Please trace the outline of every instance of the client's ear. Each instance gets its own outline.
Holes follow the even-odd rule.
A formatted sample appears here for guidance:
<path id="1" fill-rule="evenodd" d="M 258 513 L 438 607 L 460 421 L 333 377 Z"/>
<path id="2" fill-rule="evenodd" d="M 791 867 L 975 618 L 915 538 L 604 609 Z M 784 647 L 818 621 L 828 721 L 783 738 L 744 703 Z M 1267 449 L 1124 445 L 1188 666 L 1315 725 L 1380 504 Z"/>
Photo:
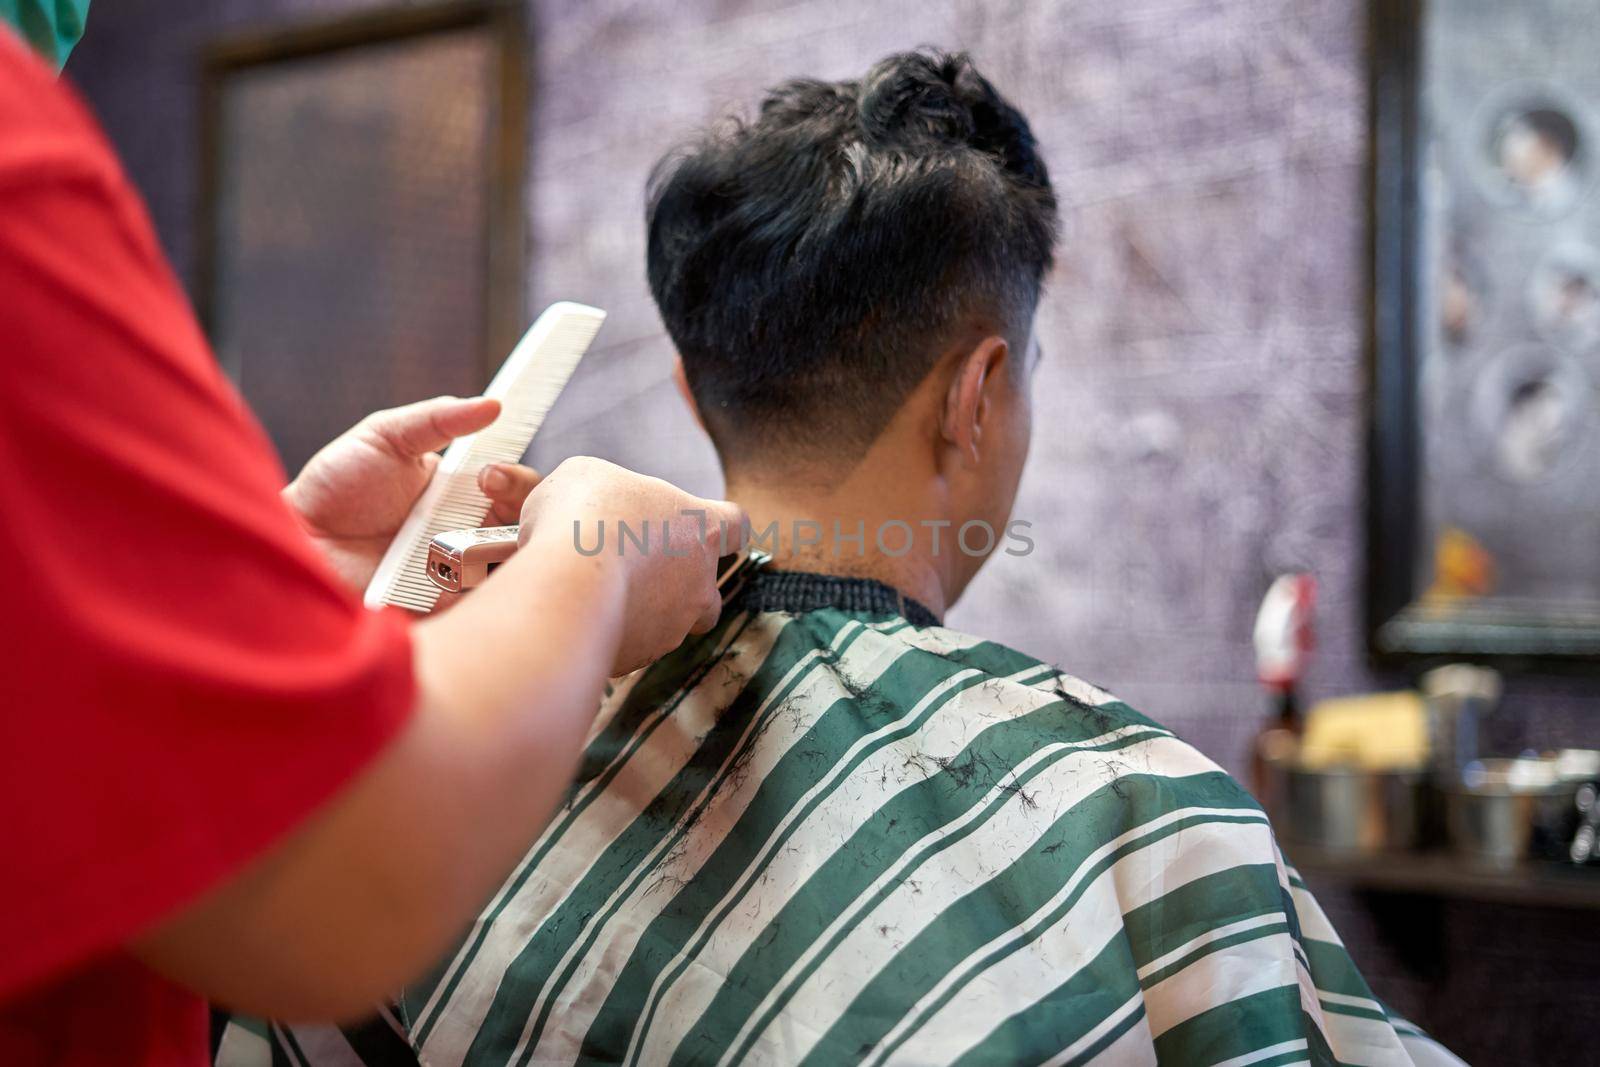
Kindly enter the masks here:
<path id="1" fill-rule="evenodd" d="M 963 460 L 973 465 L 979 464 L 983 432 L 995 409 L 995 391 L 1003 387 L 1005 363 L 1009 355 L 1008 342 L 997 334 L 982 338 L 966 355 L 959 358 L 947 392 L 941 426 L 941 435 Z"/>
<path id="2" fill-rule="evenodd" d="M 675 356 L 673 365 L 672 376 L 677 391 L 689 409 L 697 425 L 703 433 L 707 432 L 705 425 L 688 383 L 681 356 Z"/>

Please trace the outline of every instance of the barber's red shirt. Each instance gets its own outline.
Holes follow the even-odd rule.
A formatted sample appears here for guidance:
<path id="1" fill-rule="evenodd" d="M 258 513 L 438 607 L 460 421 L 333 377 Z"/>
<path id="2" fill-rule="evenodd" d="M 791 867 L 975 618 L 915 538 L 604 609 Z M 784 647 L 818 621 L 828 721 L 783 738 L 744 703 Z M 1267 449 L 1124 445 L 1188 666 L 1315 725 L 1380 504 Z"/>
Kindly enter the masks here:
<path id="1" fill-rule="evenodd" d="M 122 947 L 256 858 L 300 824 L 375 756 L 407 716 L 414 691 L 404 620 L 365 611 L 325 566 L 277 495 L 286 480 L 269 444 L 212 358 L 137 198 L 85 107 L 12 34 L 0 28 L 0 556 L 4 594 L 0 615 L 0 1064 L 201 1064 L 207 1061 L 206 1016 L 202 1001 L 146 969 Z"/>

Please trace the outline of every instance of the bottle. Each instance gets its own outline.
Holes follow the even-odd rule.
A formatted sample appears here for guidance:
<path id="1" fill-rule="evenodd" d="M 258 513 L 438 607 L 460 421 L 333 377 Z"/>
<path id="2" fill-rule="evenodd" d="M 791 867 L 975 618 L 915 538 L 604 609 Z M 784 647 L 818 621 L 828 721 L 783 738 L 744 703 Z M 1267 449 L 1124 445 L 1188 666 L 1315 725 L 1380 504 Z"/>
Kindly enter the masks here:
<path id="1" fill-rule="evenodd" d="M 1303 573 L 1282 574 L 1271 585 L 1258 612 L 1253 633 L 1258 679 L 1268 693 L 1271 705 L 1269 717 L 1253 739 L 1250 757 L 1252 791 L 1269 814 L 1275 816 L 1282 810 L 1284 772 L 1293 759 L 1304 727 L 1297 691 L 1313 646 L 1312 622 L 1316 588 L 1314 576 Z"/>

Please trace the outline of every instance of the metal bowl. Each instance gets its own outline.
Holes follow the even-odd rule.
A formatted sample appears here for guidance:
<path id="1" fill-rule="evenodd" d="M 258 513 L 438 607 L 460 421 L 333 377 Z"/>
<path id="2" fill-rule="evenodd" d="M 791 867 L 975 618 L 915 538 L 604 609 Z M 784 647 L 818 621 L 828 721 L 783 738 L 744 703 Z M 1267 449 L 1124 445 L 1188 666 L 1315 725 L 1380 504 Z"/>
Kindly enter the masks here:
<path id="1" fill-rule="evenodd" d="M 1480 760 L 1464 768 L 1461 779 L 1444 786 L 1448 838 L 1453 849 L 1477 864 L 1498 868 L 1512 867 L 1530 856 L 1536 829 L 1548 825 L 1571 805 L 1577 784 L 1560 779 L 1554 759 L 1521 758 Z"/>
<path id="2" fill-rule="evenodd" d="M 1282 830 L 1289 841 L 1339 853 L 1366 854 L 1415 849 L 1419 843 L 1425 775 L 1419 771 L 1373 771 L 1340 767 L 1312 769 L 1289 767 L 1286 776 L 1286 800 Z"/>

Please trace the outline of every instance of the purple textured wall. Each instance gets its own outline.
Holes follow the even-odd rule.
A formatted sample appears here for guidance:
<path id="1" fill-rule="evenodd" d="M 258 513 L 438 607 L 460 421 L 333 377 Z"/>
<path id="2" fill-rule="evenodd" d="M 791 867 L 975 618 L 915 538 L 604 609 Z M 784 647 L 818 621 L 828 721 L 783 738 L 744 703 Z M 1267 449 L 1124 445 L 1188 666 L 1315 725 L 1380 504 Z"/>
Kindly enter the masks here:
<path id="1" fill-rule="evenodd" d="M 643 281 L 642 189 L 651 163 L 689 131 L 756 100 L 762 87 L 786 75 L 853 76 L 886 52 L 926 42 L 967 49 L 1031 117 L 1061 192 L 1066 240 L 1039 322 L 1047 359 L 1037 379 L 1038 428 L 1016 515 L 1035 523 L 1036 554 L 995 559 L 951 616 L 951 624 L 998 637 L 1117 690 L 1236 770 L 1261 710 L 1247 638 L 1255 604 L 1275 572 L 1305 566 L 1321 577 L 1320 646 L 1307 689 L 1313 697 L 1397 683 L 1366 672 L 1361 655 L 1365 25 L 1361 3 L 1170 0 L 1060 4 L 1027 0 L 754 3 L 745 0 L 543 2 L 532 6 L 533 97 L 528 208 L 532 254 L 530 308 L 564 297 L 605 305 L 612 319 L 533 452 L 541 465 L 589 451 L 711 493 L 719 488 L 714 459 L 669 386 L 670 350 Z M 146 194 L 169 250 L 186 276 L 193 261 L 195 49 L 210 36 L 238 26 L 368 6 L 351 0 L 130 0 L 96 6 L 88 38 L 70 63 Z M 1590 687 L 1549 682 L 1512 688 L 1519 723 L 1508 740 L 1538 746 L 1582 743 L 1599 723 Z"/>
<path id="2" fill-rule="evenodd" d="M 1262 711 L 1248 640 L 1255 607 L 1273 573 L 1305 566 L 1322 579 L 1318 656 L 1307 687 L 1312 698 L 1404 682 L 1370 674 L 1361 654 L 1366 83 L 1363 0 L 933 0 L 752 2 L 748 0 L 538 0 L 530 13 L 534 83 L 530 156 L 531 309 L 563 297 L 604 305 L 613 317 L 534 450 L 537 463 L 592 452 L 710 493 L 719 487 L 713 456 L 678 403 L 668 380 L 671 353 L 643 283 L 642 189 L 651 163 L 680 137 L 788 75 L 855 76 L 884 53 L 926 43 L 965 49 L 1031 117 L 1062 198 L 1066 239 L 1039 321 L 1046 359 L 1036 381 L 1037 435 L 1016 514 L 1035 523 L 1036 554 L 994 560 L 950 618 L 952 625 L 998 637 L 1118 692 L 1237 772 Z M 1469 905 L 1420 905 L 1450 947 L 1448 973 L 1402 965 L 1381 918 L 1353 899 L 1325 890 L 1328 904 L 1381 993 L 1478 1062 L 1559 1062 L 1595 1003 L 1580 981 L 1596 938 L 1571 936 L 1572 916 Z M 68 71 L 86 89 L 146 194 L 170 252 L 185 271 L 192 260 L 194 48 L 207 36 L 242 22 L 358 6 L 338 0 L 103 0 Z M 1539 746 L 1592 743 L 1600 718 L 1593 684 L 1525 680 L 1510 687 L 1505 742 Z"/>
<path id="3" fill-rule="evenodd" d="M 1235 767 L 1260 709 L 1247 639 L 1253 606 L 1276 566 L 1302 562 L 1327 575 L 1329 629 L 1316 686 L 1337 688 L 1354 670 L 1358 452 L 1354 447 L 1360 415 L 1360 201 L 1364 98 L 1358 43 L 1363 28 L 1348 7 L 1303 3 L 1286 19 L 1279 5 L 805 2 L 758 14 L 741 4 L 657 5 L 575 4 L 564 18 L 547 11 L 537 31 L 539 71 L 531 194 L 536 298 L 601 294 L 612 314 L 603 355 L 584 370 L 579 394 L 538 447 L 541 458 L 590 449 L 663 471 L 698 488 L 716 488 L 713 461 L 674 398 L 667 377 L 670 355 L 642 282 L 641 186 L 652 162 L 678 138 L 784 75 L 856 76 L 882 54 L 926 41 L 967 49 L 1031 118 L 1061 195 L 1066 240 L 1039 322 L 1046 358 L 1036 382 L 1038 428 L 1016 515 L 1035 523 L 1037 553 L 993 560 L 950 623 L 1001 638 L 1119 690 Z"/>

